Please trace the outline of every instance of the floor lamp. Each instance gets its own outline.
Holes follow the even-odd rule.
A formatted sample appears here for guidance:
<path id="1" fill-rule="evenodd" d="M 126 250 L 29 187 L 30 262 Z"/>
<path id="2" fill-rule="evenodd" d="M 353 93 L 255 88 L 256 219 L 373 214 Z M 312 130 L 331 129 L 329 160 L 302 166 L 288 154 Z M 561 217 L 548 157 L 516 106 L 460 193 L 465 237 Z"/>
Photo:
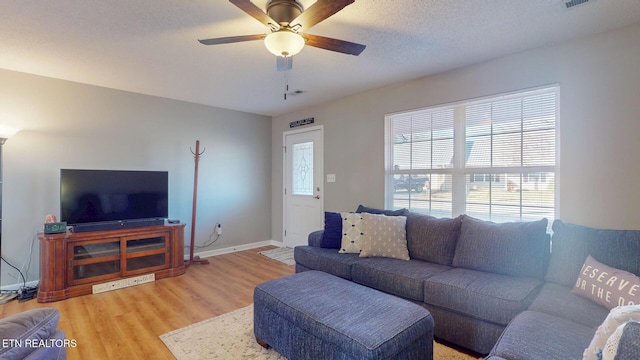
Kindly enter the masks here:
<path id="1" fill-rule="evenodd" d="M 194 175 L 194 185 L 193 194 L 192 215 L 191 230 L 190 249 L 190 253 L 189 260 L 185 261 L 185 266 L 189 266 L 192 264 L 209 264 L 209 261 L 205 259 L 202 259 L 198 256 L 194 256 L 195 238 L 196 219 L 197 201 L 198 172 L 198 165 L 200 156 L 204 153 L 204 149 L 201 153 L 199 148 L 200 144 L 199 140 L 196 140 L 196 146 L 195 153 L 193 150 L 191 151 L 194 155 L 195 160 Z"/>
<path id="2" fill-rule="evenodd" d="M 2 179 L 2 150 L 3 146 L 9 137 L 14 135 L 19 129 L 14 128 L 6 126 L 0 125 L 0 207 L 1 209 Z M 19 296 L 17 293 L 2 293 L 0 296 L 0 304 L 3 304 Z M 1 210 L 0 213 L 0 245 L 1 243 L 1 234 L 2 230 L 1 223 Z M 3 257 L 1 261 L 6 261 Z M 6 262 L 12 267 L 14 266 Z M 22 273 L 19 274 L 22 276 Z"/>

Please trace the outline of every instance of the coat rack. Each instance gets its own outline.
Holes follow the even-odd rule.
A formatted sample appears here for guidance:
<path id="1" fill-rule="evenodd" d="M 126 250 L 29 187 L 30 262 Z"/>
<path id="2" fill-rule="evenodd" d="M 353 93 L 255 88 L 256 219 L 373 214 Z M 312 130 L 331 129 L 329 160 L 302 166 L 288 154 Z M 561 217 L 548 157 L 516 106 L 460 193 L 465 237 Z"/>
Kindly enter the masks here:
<path id="1" fill-rule="evenodd" d="M 192 215 L 191 230 L 190 249 L 190 253 L 189 260 L 185 261 L 186 268 L 192 264 L 209 264 L 209 261 L 205 259 L 202 259 L 198 256 L 194 256 L 196 219 L 197 201 L 198 171 L 198 167 L 199 159 L 204 152 L 205 152 L 206 148 L 200 153 L 199 147 L 200 143 L 199 140 L 196 140 L 196 146 L 195 153 L 192 149 L 191 151 L 194 156 L 195 160 L 194 175 L 194 187 L 193 194 Z"/>

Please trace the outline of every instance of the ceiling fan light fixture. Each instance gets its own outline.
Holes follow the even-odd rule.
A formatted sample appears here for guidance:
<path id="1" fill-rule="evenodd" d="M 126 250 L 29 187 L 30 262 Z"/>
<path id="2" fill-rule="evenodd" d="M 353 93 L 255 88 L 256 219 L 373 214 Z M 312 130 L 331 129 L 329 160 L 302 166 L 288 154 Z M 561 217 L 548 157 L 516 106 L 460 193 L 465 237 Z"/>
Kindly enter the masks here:
<path id="1" fill-rule="evenodd" d="M 266 36 L 264 42 L 267 49 L 274 55 L 284 57 L 293 56 L 299 53 L 305 45 L 305 41 L 302 36 L 290 30 L 282 29 Z"/>

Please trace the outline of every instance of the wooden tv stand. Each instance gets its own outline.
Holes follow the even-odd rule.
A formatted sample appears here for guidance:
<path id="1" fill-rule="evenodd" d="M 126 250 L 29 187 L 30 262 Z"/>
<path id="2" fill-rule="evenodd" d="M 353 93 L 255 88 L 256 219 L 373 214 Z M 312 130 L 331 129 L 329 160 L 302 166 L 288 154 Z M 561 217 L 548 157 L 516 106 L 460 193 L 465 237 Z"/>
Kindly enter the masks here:
<path id="1" fill-rule="evenodd" d="M 123 229 L 92 231 L 74 233 L 70 232 L 59 234 L 38 234 L 40 245 L 40 279 L 38 295 L 38 302 L 51 302 L 92 293 L 93 285 L 134 276 L 153 273 L 157 279 L 185 274 L 184 253 L 184 224 L 140 227 Z"/>

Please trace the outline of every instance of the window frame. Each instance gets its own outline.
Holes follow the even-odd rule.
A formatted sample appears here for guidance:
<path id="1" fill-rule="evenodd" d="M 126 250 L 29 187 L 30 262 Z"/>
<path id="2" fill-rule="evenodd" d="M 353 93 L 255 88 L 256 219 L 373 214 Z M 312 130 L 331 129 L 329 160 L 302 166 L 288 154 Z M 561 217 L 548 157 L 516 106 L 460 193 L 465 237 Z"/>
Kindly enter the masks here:
<path id="1" fill-rule="evenodd" d="M 524 179 L 529 179 L 533 176 L 548 177 L 549 173 L 553 174 L 553 213 L 555 218 L 559 217 L 560 207 L 560 193 L 559 189 L 560 177 L 560 129 L 561 125 L 560 108 L 560 84 L 551 84 L 543 86 L 494 95 L 411 110 L 385 114 L 385 159 L 384 164 L 385 192 L 385 207 L 391 209 L 406 207 L 394 205 L 395 196 L 393 176 L 400 174 L 410 176 L 428 174 L 451 176 L 451 217 L 455 217 L 461 214 L 467 213 L 467 206 L 468 178 L 478 176 L 498 178 L 505 184 L 508 180 L 506 174 L 519 173 L 521 178 L 520 184 L 525 184 Z M 554 163 L 550 165 L 539 165 L 527 166 L 521 161 L 519 166 L 513 166 L 493 167 L 491 163 L 488 167 L 466 166 L 465 158 L 467 143 L 465 111 L 468 107 L 479 104 L 490 103 L 517 98 L 524 98 L 528 96 L 551 93 L 555 96 L 554 129 L 555 134 L 554 145 Z M 432 113 L 453 109 L 454 114 L 453 129 L 454 144 L 452 164 L 451 168 L 409 169 L 393 170 L 394 165 L 394 127 L 393 120 L 403 116 L 414 116 L 425 112 Z M 432 214 L 433 195 L 430 188 L 427 198 L 429 203 L 427 214 Z M 522 210 L 524 205 L 520 194 L 519 219 L 512 219 L 516 221 L 524 221 Z M 408 208 L 412 210 L 411 204 L 415 201 L 409 190 Z M 490 213 L 487 220 L 497 221 Z M 437 213 L 432 216 L 442 217 Z M 522 127 L 518 133 L 523 134 Z"/>

